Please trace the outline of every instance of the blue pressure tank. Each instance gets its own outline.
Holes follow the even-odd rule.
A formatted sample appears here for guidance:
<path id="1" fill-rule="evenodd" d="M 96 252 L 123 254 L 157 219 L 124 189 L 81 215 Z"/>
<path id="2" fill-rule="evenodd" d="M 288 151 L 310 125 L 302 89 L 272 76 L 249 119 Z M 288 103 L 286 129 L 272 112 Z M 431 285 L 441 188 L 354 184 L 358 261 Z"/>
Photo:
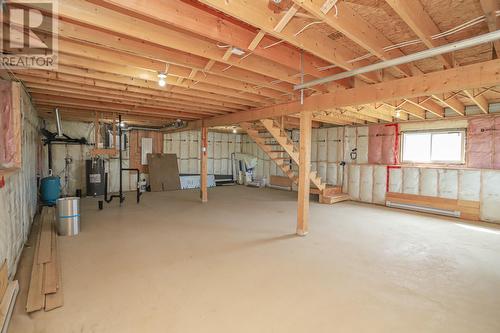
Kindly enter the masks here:
<path id="1" fill-rule="evenodd" d="M 57 200 L 60 196 L 60 178 L 55 176 L 51 176 L 41 179 L 41 198 L 43 203 L 47 205 L 55 205 Z"/>

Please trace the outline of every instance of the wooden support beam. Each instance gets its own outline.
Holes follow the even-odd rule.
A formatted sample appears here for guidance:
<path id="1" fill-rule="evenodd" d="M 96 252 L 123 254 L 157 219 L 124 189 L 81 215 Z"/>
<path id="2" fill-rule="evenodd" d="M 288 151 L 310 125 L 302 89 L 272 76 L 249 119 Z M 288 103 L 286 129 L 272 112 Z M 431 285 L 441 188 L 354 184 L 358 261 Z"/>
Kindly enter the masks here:
<path id="1" fill-rule="evenodd" d="M 500 84 L 500 60 L 496 59 L 490 61 L 468 65 L 431 73 L 405 78 L 349 89 L 336 91 L 331 93 L 314 95 L 304 98 L 304 104 L 292 102 L 246 111 L 239 112 L 228 115 L 213 117 L 205 120 L 207 126 L 213 126 L 235 124 L 242 122 L 294 114 L 301 112 L 315 112 L 335 108 L 367 104 L 386 101 L 430 95 L 442 94 L 449 91 L 494 86 Z"/>
<path id="2" fill-rule="evenodd" d="M 304 236 L 308 233 L 309 225 L 309 202 L 310 184 L 311 154 L 311 136 L 312 128 L 311 130 L 312 114 L 308 112 L 300 114 L 300 134 L 299 157 L 299 170 L 298 193 L 297 222 L 297 235 Z"/>
<path id="3" fill-rule="evenodd" d="M 432 100 L 426 97 L 426 98 L 422 99 L 418 98 L 412 98 L 406 99 L 404 100 L 410 103 L 439 117 L 444 117 L 444 108 L 439 105 Z"/>
<path id="4" fill-rule="evenodd" d="M 498 0 L 480 0 L 480 3 L 484 13 L 485 13 L 487 25 L 488 25 L 488 29 L 492 32 L 500 29 L 500 18 L 496 13 L 500 8 L 500 4 Z M 497 58 L 500 58 L 500 41 L 497 40 L 493 43 Z"/>
<path id="5" fill-rule="evenodd" d="M 393 50 L 386 52 L 383 48 L 394 44 L 382 34 L 373 26 L 368 22 L 349 5 L 342 1 L 338 1 L 336 5 L 340 15 L 335 15 L 334 11 L 330 11 L 325 14 L 323 10 L 324 0 L 293 0 L 295 4 L 300 6 L 317 17 L 317 18 L 341 33 L 359 45 L 372 54 L 380 59 L 386 60 L 403 56 L 404 54 L 398 49 Z M 396 69 L 405 76 L 412 76 L 411 64 L 397 66 Z"/>
<path id="6" fill-rule="evenodd" d="M 266 33 L 297 47 L 304 50 L 325 61 L 338 66 L 346 70 L 349 70 L 367 65 L 371 62 L 362 59 L 354 64 L 348 62 L 353 59 L 359 57 L 359 53 L 353 51 L 340 45 L 325 34 L 314 29 L 307 29 L 298 34 L 298 33 L 304 26 L 302 22 L 289 21 L 285 28 L 280 32 L 274 30 L 283 17 L 270 11 L 267 6 L 267 1 L 228 0 L 201 0 L 199 1 L 226 14 L 236 18 L 266 32 Z M 365 73 L 360 76 L 371 82 L 377 82 L 378 78 L 376 74 L 372 73 Z"/>
<path id="7" fill-rule="evenodd" d="M 464 90 L 463 92 L 476 104 L 483 113 L 488 114 L 489 112 L 489 104 L 487 100 L 484 96 L 479 93 L 477 93 L 473 90 Z"/>
<path id="8" fill-rule="evenodd" d="M 208 131 L 207 127 L 201 127 L 201 148 L 200 171 L 200 193 L 201 201 L 204 203 L 208 201 L 208 188 L 207 190 L 208 179 Z"/>
<path id="9" fill-rule="evenodd" d="M 265 36 L 265 32 L 261 30 L 259 30 L 259 31 L 249 45 L 248 48 L 250 51 L 254 51 L 258 45 L 264 37 Z"/>
<path id="10" fill-rule="evenodd" d="M 433 97 L 450 108 L 458 114 L 462 116 L 466 115 L 465 114 L 465 105 L 457 99 L 456 99 L 454 95 L 448 96 L 447 95 L 447 94 L 442 93 L 444 94 L 434 94 Z"/>
<path id="11" fill-rule="evenodd" d="M 385 0 L 392 8 L 429 49 L 431 48 L 447 44 L 446 39 L 442 38 L 438 39 L 432 39 L 431 36 L 438 34 L 441 32 L 428 13 L 426 13 L 420 1 L 414 0 Z M 438 57 L 446 68 L 450 68 L 454 65 L 452 57 L 449 54 L 439 55 Z"/>
<path id="12" fill-rule="evenodd" d="M 287 25 L 297 12 L 298 11 L 298 7 L 296 5 L 292 5 L 286 12 L 278 23 L 274 28 L 274 32 L 275 31 L 279 33 L 282 32 L 286 25 Z"/>

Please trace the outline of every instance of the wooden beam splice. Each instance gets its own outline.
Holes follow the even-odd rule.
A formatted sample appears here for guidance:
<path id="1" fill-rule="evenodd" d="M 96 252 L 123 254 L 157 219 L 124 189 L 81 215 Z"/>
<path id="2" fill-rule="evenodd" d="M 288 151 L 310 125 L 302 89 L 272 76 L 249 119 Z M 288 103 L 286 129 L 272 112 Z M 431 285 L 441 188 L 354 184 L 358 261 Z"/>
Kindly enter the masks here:
<path id="1" fill-rule="evenodd" d="M 467 95 L 467 97 L 470 99 L 476 104 L 483 113 L 488 114 L 489 112 L 489 104 L 487 100 L 483 95 L 479 94 L 475 94 L 474 90 L 470 90 L 467 89 L 462 91 Z"/>
<path id="2" fill-rule="evenodd" d="M 279 33 L 282 32 L 285 27 L 295 15 L 297 13 L 298 9 L 299 8 L 295 5 L 292 5 L 284 15 L 278 23 L 274 28 L 274 32 L 275 31 Z"/>

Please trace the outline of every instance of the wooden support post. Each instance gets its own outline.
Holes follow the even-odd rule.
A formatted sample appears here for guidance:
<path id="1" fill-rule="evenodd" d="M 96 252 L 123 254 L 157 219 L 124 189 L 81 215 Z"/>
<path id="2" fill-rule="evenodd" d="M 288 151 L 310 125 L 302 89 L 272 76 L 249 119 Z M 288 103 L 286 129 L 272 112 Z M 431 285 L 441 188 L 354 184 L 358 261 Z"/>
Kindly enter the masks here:
<path id="1" fill-rule="evenodd" d="M 302 112 L 300 116 L 300 135 L 299 158 L 299 170 L 298 193 L 297 227 L 297 235 L 304 236 L 308 233 L 309 211 L 309 204 L 310 182 L 309 177 L 311 164 L 311 140 L 312 118 L 312 113 L 308 112 Z"/>
<path id="2" fill-rule="evenodd" d="M 203 203 L 208 201 L 207 183 L 208 179 L 208 164 L 207 166 L 208 158 L 208 131 L 206 127 L 201 127 L 201 157 L 200 161 L 201 165 L 200 170 L 200 196 Z"/>

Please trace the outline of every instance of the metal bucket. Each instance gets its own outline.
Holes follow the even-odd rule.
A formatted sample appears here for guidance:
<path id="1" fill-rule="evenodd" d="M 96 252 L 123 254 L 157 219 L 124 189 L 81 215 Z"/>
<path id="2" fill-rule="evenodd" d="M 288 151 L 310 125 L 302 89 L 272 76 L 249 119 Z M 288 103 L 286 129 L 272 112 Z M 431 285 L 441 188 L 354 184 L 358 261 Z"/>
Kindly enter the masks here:
<path id="1" fill-rule="evenodd" d="M 59 235 L 64 236 L 71 236 L 78 235 L 80 228 L 80 198 L 76 197 L 68 197 L 66 198 L 61 198 L 57 200 L 57 230 Z"/>

